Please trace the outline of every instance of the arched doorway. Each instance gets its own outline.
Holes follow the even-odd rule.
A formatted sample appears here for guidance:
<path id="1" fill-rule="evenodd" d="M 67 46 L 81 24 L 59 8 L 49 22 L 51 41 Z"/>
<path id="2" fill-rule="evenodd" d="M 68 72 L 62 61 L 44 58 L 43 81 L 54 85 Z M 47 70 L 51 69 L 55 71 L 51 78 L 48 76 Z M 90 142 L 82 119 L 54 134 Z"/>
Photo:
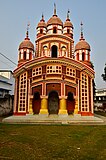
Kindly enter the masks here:
<path id="1" fill-rule="evenodd" d="M 74 112 L 75 106 L 75 100 L 72 92 L 68 92 L 67 103 L 67 108 L 68 114 L 72 114 Z"/>
<path id="2" fill-rule="evenodd" d="M 57 46 L 55 45 L 53 45 L 51 49 L 51 57 L 53 58 L 57 58 Z"/>
<path id="3" fill-rule="evenodd" d="M 48 110 L 49 114 L 58 114 L 59 106 L 59 100 L 58 93 L 56 91 L 52 91 L 49 93 L 48 102 Z"/>
<path id="4" fill-rule="evenodd" d="M 35 114 L 39 114 L 40 111 L 41 101 L 39 92 L 34 92 L 33 105 L 33 113 Z"/>

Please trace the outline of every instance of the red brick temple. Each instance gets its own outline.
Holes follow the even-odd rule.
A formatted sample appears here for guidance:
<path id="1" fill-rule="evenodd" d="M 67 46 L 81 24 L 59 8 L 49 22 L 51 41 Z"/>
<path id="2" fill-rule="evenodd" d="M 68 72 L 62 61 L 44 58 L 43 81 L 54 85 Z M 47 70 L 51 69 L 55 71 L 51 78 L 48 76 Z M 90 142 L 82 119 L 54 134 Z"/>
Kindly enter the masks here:
<path id="1" fill-rule="evenodd" d="M 24 40 L 20 43 L 18 51 L 18 67 L 14 70 L 15 84 L 14 112 L 14 115 L 26 115 L 30 114 L 47 115 L 54 114 L 59 115 L 63 115 L 78 114 L 82 116 L 93 116 L 93 88 L 94 70 L 93 70 L 90 58 L 90 53 L 91 49 L 89 44 L 86 41 L 83 35 L 82 24 L 81 25 L 81 33 L 79 41 L 76 45 L 74 45 L 73 30 L 74 28 L 70 18 L 69 10 L 65 22 L 63 22 L 58 16 L 56 12 L 56 6 L 54 6 L 54 12 L 52 17 L 46 23 L 43 14 L 41 19 L 36 28 L 36 34 L 35 45 L 30 41 L 29 34 L 29 30 L 27 30 L 26 36 Z"/>

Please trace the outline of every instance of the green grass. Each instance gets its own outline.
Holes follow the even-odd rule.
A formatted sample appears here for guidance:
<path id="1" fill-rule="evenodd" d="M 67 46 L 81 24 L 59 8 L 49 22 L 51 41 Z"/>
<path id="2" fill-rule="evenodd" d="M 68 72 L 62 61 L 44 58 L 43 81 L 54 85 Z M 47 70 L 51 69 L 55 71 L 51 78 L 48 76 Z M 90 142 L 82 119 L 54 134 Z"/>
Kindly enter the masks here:
<path id="1" fill-rule="evenodd" d="M 6 160 L 10 159 L 15 160 L 105 160 L 106 158 L 106 126 L 100 125 L 102 126 L 89 126 L 81 125 L 83 126 L 73 125 L 38 125 L 16 124 L 0 124 L 0 160 Z"/>

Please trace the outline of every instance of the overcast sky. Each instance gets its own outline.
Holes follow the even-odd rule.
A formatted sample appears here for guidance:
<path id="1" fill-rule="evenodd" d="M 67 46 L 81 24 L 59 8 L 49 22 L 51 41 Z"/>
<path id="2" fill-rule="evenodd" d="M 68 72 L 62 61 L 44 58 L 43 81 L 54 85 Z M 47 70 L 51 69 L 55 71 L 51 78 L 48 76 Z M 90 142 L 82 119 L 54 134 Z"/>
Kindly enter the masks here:
<path id="1" fill-rule="evenodd" d="M 42 13 L 44 14 L 45 20 L 46 21 L 53 15 L 53 11 L 54 3 L 56 3 L 57 13 L 60 19 L 64 22 L 66 19 L 67 10 L 69 9 L 71 13 L 71 14 L 70 18 L 74 26 L 74 36 L 75 44 L 79 41 L 80 33 L 80 22 L 82 21 L 84 25 L 83 24 L 84 37 L 91 47 L 91 61 L 93 62 L 95 70 L 95 77 L 96 87 L 99 88 L 106 88 L 106 83 L 102 81 L 101 75 L 104 71 L 104 67 L 106 62 L 106 0 L 0 0 L 0 52 L 5 55 L 9 58 L 16 63 L 17 63 L 18 57 L 18 47 L 20 43 L 24 40 L 25 36 L 27 23 L 30 22 L 30 38 L 33 43 L 35 43 L 36 33 L 36 27 L 41 18 Z M 16 66 L 8 61 L 3 57 L 0 54 L 0 69 L 9 69 L 14 70 Z"/>

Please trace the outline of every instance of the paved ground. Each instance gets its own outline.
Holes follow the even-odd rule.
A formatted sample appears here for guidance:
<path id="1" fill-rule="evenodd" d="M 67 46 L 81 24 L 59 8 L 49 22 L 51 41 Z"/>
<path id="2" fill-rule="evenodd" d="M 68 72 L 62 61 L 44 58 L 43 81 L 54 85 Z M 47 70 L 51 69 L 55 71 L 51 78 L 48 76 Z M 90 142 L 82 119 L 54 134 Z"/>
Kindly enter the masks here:
<path id="1" fill-rule="evenodd" d="M 0 117 L 0 122 L 7 123 L 25 123 L 40 124 L 68 124 L 81 125 L 79 124 L 84 125 L 106 125 L 106 117 L 99 115 L 95 114 L 95 116 L 94 117 L 90 116 L 88 117 L 82 116 L 84 117 L 79 116 L 75 115 L 77 116 L 70 116 L 64 117 L 56 115 L 46 116 L 47 117 L 43 116 L 36 115 L 20 116 L 12 116 L 5 118 Z"/>
<path id="2" fill-rule="evenodd" d="M 106 117 L 99 115 L 95 114 L 95 116 L 100 118 L 104 121 L 103 124 L 106 125 Z"/>

